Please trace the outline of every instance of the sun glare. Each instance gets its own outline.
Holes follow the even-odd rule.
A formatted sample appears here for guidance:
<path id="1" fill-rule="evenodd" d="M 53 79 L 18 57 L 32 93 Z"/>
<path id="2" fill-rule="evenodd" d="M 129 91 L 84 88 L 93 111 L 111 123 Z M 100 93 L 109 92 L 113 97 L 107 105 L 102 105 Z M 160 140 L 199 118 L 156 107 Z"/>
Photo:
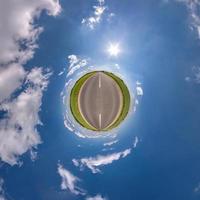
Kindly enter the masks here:
<path id="1" fill-rule="evenodd" d="M 112 44 L 114 43 L 110 43 L 107 50 L 110 56 L 116 56 L 114 57 L 118 56 L 118 55 L 120 52 L 119 44 L 118 43 Z"/>

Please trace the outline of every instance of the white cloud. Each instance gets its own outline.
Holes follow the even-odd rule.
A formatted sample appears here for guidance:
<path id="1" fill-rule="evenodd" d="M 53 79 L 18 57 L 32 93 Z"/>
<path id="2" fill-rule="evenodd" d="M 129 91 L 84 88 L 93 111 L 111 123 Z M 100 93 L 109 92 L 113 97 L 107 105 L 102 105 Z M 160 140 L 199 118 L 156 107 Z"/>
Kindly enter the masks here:
<path id="1" fill-rule="evenodd" d="M 4 181 L 1 177 L 0 179 L 0 200 L 6 200 L 5 195 L 5 194 L 3 187 Z"/>
<path id="2" fill-rule="evenodd" d="M 70 171 L 66 169 L 60 164 L 58 164 L 58 173 L 61 177 L 62 181 L 60 186 L 62 190 L 67 190 L 71 192 L 72 194 L 85 196 L 87 195 L 87 191 L 77 186 L 78 184 L 81 180 L 70 172 Z M 89 196 L 84 199 L 86 200 L 106 200 L 108 199 L 99 194 L 97 194 L 97 195 L 93 197 Z"/>
<path id="3" fill-rule="evenodd" d="M 136 136 L 133 142 L 133 148 L 136 148 L 139 141 L 138 137 Z"/>
<path id="4" fill-rule="evenodd" d="M 35 19 L 39 17 L 42 11 L 45 10 L 48 15 L 55 16 L 61 11 L 61 8 L 58 0 L 20 0 L 16 1 L 10 0 L 1 1 L 0 6 L 0 42 L 1 46 L 0 53 L 0 111 L 4 111 L 4 114 L 0 121 L 0 159 L 5 162 L 11 165 L 19 163 L 19 156 L 26 152 L 28 150 L 30 150 L 31 158 L 35 160 L 36 153 L 33 153 L 33 149 L 37 148 L 37 145 L 41 143 L 40 137 L 37 131 L 37 125 L 41 124 L 38 113 L 40 110 L 43 92 L 47 86 L 50 73 L 44 73 L 42 68 L 34 68 L 29 72 L 24 70 L 23 66 L 27 61 L 33 57 L 34 51 L 37 46 L 36 41 L 43 28 L 38 26 L 35 22 Z"/>
<path id="5" fill-rule="evenodd" d="M 131 148 L 125 149 L 125 150 L 120 152 L 112 153 L 105 155 L 98 155 L 94 157 L 86 157 L 79 159 L 72 159 L 73 164 L 77 167 L 81 167 L 80 168 L 82 171 L 84 167 L 88 167 L 92 172 L 93 173 L 99 173 L 101 172 L 100 167 L 113 163 L 113 161 L 116 161 L 122 158 L 124 158 L 130 154 L 132 150 L 136 148 L 139 141 L 138 137 L 136 136 L 134 139 L 133 143 Z M 109 146 L 114 142 L 115 143 L 119 141 L 117 140 L 115 140 L 112 142 L 106 144 Z"/>
<path id="6" fill-rule="evenodd" d="M 69 62 L 69 69 L 67 75 L 67 77 L 73 75 L 74 73 L 75 72 L 79 69 L 86 66 L 88 63 L 86 59 L 83 59 L 79 58 L 75 55 L 70 55 L 68 56 Z"/>
<path id="7" fill-rule="evenodd" d="M 93 6 L 94 12 L 93 10 L 93 14 L 89 17 L 87 18 L 83 18 L 81 23 L 84 24 L 91 29 L 94 29 L 97 24 L 99 24 L 102 19 L 102 16 L 107 8 L 105 5 L 105 1 L 103 0 L 97 0 L 97 5 Z"/>
<path id="8" fill-rule="evenodd" d="M 119 141 L 117 140 L 113 140 L 113 141 L 102 144 L 105 146 L 110 146 L 117 143 Z"/>
<path id="9" fill-rule="evenodd" d="M 85 195 L 86 193 L 85 191 L 77 186 L 77 183 L 80 182 L 80 179 L 72 174 L 71 172 L 66 169 L 61 165 L 59 163 L 58 168 L 58 172 L 62 179 L 61 185 L 61 189 L 64 190 L 68 190 L 72 193 L 76 195 Z"/>
<path id="10" fill-rule="evenodd" d="M 108 148 L 107 146 L 107 148 L 103 148 L 102 150 L 103 152 L 108 151 L 113 151 L 115 149 L 112 147 Z"/>
<path id="11" fill-rule="evenodd" d="M 11 100 L 7 101 L 0 105 L 0 109 L 6 112 L 5 116 L 0 122 L 0 157 L 2 161 L 6 162 L 11 165 L 18 164 L 18 157 L 27 151 L 37 147 L 37 145 L 41 143 L 41 140 L 36 128 L 37 124 L 41 124 L 38 113 L 40 109 L 42 99 L 43 91 L 46 87 L 48 82 L 48 77 L 50 76 L 50 72 L 44 75 L 41 68 L 34 68 L 31 72 L 26 75 L 26 84 L 22 86 L 26 88 L 15 98 Z M 37 74 L 37 76 L 34 75 Z"/>
<path id="12" fill-rule="evenodd" d="M 99 194 L 95 195 L 97 196 L 91 197 L 87 197 L 86 200 L 106 200 L 108 199 L 104 197 Z"/>
<path id="13" fill-rule="evenodd" d="M 79 60 L 77 56 L 72 54 L 73 55 L 69 55 L 68 58 L 69 62 L 70 66 L 69 64 L 69 69 L 73 68 L 73 66 L 79 62 Z"/>
<path id="14" fill-rule="evenodd" d="M 198 185 L 194 188 L 194 192 L 197 193 L 199 193 L 200 191 L 200 183 L 198 183 Z"/>
<path id="15" fill-rule="evenodd" d="M 141 86 L 137 86 L 136 88 L 136 92 L 138 96 L 142 96 L 143 94 L 143 90 Z"/>
<path id="16" fill-rule="evenodd" d="M 17 64 L 10 64 L 9 66 L 2 68 L 0 68 L 0 103 L 4 100 L 10 97 L 10 96 L 15 90 L 21 86 L 22 82 L 25 77 L 26 74 L 25 71 L 21 65 Z"/>
<path id="17" fill-rule="evenodd" d="M 137 81 L 136 82 L 136 92 L 137 96 L 142 96 L 143 95 L 143 91 L 141 82 Z M 136 104 L 137 104 L 137 103 L 136 102 Z"/>
<path id="18" fill-rule="evenodd" d="M 200 6 L 200 1 L 198 0 L 175 0 L 179 2 L 185 3 L 189 10 L 191 19 L 191 28 L 196 30 L 199 38 L 200 40 L 200 16 L 199 12 Z"/>
<path id="19" fill-rule="evenodd" d="M 60 76 L 64 74 L 66 69 L 65 67 L 63 70 L 58 73 L 58 76 Z"/>
<path id="20" fill-rule="evenodd" d="M 39 17 L 42 10 L 46 10 L 48 14 L 54 16 L 58 14 L 61 9 L 58 0 L 20 0 L 16 1 L 10 0 L 1 1 L 0 10 L 0 42 L 1 46 L 0 53 L 0 64 L 4 64 L 18 61 L 21 63 L 25 62 L 31 58 L 34 54 L 34 50 L 37 46 L 35 43 L 38 37 L 42 30 L 42 28 L 34 24 L 34 19 Z"/>
<path id="21" fill-rule="evenodd" d="M 92 172 L 93 173 L 99 173 L 102 171 L 99 168 L 99 167 L 110 164 L 114 161 L 118 160 L 122 158 L 124 158 L 131 153 L 131 148 L 130 148 L 120 152 L 104 155 L 98 155 L 95 157 L 89 157 L 81 158 L 80 160 L 76 159 L 73 159 L 72 162 L 73 162 L 75 166 L 80 166 L 78 167 L 83 168 L 85 166 L 89 168 Z"/>
<path id="22" fill-rule="evenodd" d="M 195 83 L 200 84 L 200 67 L 198 66 L 193 66 L 191 72 L 190 76 L 185 77 L 185 81 L 187 82 L 191 82 Z"/>
<path id="23" fill-rule="evenodd" d="M 72 159 L 73 164 L 77 167 L 79 166 L 79 160 L 76 159 Z"/>
<path id="24" fill-rule="evenodd" d="M 51 71 L 50 73 L 48 68 L 47 71 L 47 73 L 43 73 L 43 72 L 42 68 L 40 68 L 36 67 L 38 68 L 33 68 L 30 73 L 28 73 L 26 80 L 25 84 L 26 83 L 31 84 L 33 86 L 35 86 L 41 88 L 42 90 L 46 88 L 48 84 L 48 79 L 51 74 Z"/>
<path id="25" fill-rule="evenodd" d="M 35 161 L 37 158 L 38 152 L 32 149 L 30 151 L 30 157 L 32 161 Z"/>
<path id="26" fill-rule="evenodd" d="M 193 79 L 196 83 L 200 83 L 200 67 L 197 67 L 195 65 L 192 69 L 192 74 L 193 72 L 192 76 L 193 74 Z"/>

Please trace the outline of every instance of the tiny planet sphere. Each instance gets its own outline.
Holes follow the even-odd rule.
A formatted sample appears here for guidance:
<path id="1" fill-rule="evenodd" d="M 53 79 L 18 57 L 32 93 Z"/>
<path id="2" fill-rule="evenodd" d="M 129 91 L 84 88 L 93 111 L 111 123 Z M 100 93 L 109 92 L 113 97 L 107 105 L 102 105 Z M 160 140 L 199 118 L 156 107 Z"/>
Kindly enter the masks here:
<path id="1" fill-rule="evenodd" d="M 77 122 L 82 126 L 87 129 L 95 131 L 108 131 L 116 127 L 124 120 L 128 113 L 130 106 L 130 94 L 128 89 L 124 81 L 117 76 L 112 73 L 104 71 L 94 71 L 84 75 L 76 82 L 71 91 L 70 98 L 70 106 L 72 114 Z"/>

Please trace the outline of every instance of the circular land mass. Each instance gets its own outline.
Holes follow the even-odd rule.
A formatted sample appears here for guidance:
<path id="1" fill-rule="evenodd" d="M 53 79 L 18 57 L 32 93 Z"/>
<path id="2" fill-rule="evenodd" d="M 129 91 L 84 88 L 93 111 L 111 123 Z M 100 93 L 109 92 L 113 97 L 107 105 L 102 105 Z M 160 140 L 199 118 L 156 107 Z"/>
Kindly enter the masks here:
<path id="1" fill-rule="evenodd" d="M 108 131 L 112 129 L 117 127 L 125 118 L 129 112 L 130 104 L 130 94 L 128 89 L 124 81 L 117 76 L 112 73 L 104 71 L 94 71 L 84 75 L 76 82 L 71 91 L 70 98 L 70 108 L 73 115 L 76 121 L 85 128 L 95 131 Z"/>

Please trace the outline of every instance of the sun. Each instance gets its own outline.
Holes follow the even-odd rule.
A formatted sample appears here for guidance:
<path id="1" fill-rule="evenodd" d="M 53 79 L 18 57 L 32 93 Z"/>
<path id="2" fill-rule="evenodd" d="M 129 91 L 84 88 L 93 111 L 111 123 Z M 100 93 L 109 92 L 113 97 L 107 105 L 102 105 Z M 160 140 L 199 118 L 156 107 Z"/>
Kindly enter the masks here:
<path id="1" fill-rule="evenodd" d="M 119 45 L 119 43 L 110 43 L 107 49 L 107 51 L 111 57 L 112 56 L 117 57 L 121 51 Z"/>

